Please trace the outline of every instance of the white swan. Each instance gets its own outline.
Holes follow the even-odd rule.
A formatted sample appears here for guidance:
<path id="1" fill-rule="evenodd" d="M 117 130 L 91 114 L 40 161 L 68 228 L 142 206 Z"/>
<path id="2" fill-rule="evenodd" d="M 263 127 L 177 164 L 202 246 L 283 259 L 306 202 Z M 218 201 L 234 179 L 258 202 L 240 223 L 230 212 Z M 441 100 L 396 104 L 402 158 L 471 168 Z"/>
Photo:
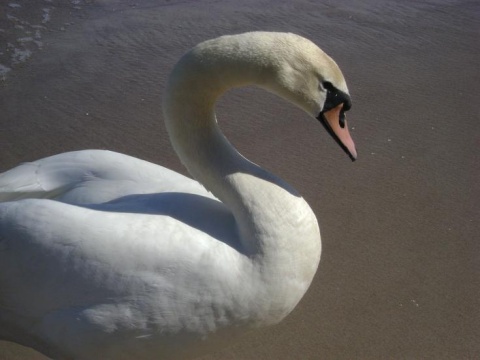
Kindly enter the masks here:
<path id="1" fill-rule="evenodd" d="M 181 58 L 170 76 L 164 103 L 164 115 L 170 138 L 178 155 L 190 173 L 199 183 L 157 165 L 116 153 L 92 150 L 61 154 L 19 166 L 0 175 L 0 284 L 0 338 L 26 345 L 56 359 L 185 359 L 215 349 L 248 329 L 277 323 L 290 313 L 307 290 L 317 269 L 321 249 L 319 229 L 312 210 L 299 194 L 283 181 L 242 157 L 221 134 L 215 118 L 214 103 L 230 87 L 255 84 L 285 98 L 320 120 L 353 160 L 356 156 L 355 148 L 345 125 L 344 112 L 351 106 L 347 86 L 337 64 L 311 42 L 295 34 L 256 32 L 222 37 L 199 44 Z"/>

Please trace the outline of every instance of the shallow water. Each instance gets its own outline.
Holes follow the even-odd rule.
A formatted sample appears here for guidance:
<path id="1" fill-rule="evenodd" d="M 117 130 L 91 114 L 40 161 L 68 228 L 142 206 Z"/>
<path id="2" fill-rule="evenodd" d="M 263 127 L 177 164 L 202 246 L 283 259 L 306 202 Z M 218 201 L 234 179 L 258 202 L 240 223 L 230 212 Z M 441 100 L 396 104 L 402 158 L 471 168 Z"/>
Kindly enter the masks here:
<path id="1" fill-rule="evenodd" d="M 156 162 L 185 173 L 170 147 L 162 122 L 161 99 L 166 76 L 178 57 L 196 43 L 219 35 L 254 30 L 294 31 L 313 40 L 336 60 L 344 72 L 354 101 L 348 119 L 360 158 L 353 165 L 316 122 L 309 120 L 303 113 L 271 95 L 254 88 L 236 90 L 226 95 L 219 104 L 218 117 L 226 134 L 243 154 L 287 180 L 303 194 L 316 213 L 322 227 L 323 253 L 319 271 L 305 299 L 283 324 L 247 338 L 240 344 L 204 359 L 341 359 L 360 358 L 365 359 L 406 358 L 457 359 L 478 357 L 480 330 L 475 315 L 478 308 L 479 247 L 478 240 L 478 177 L 479 115 L 477 103 L 480 90 L 479 55 L 479 5 L 473 1 L 321 1 L 137 1 L 44 1 L 1 1 L 0 28 L 0 172 L 18 163 L 70 150 L 104 147 Z M 33 359 L 30 355 L 4 343 L 0 344 L 0 359 Z"/>

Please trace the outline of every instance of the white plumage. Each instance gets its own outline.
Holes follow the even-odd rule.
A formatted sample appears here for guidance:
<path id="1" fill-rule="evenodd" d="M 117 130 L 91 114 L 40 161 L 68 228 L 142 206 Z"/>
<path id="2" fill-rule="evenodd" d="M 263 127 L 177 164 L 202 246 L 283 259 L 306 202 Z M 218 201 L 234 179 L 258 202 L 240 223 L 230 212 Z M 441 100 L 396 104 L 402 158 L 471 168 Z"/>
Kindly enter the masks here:
<path id="1" fill-rule="evenodd" d="M 187 359 L 228 344 L 235 335 L 253 328 L 277 323 L 293 310 L 311 283 L 320 259 L 320 234 L 315 216 L 303 198 L 285 182 L 242 157 L 228 142 L 218 128 L 214 111 L 215 100 L 230 87 L 256 84 L 285 98 L 320 120 L 352 157 L 356 156 L 347 128 L 338 127 L 344 101 L 325 108 L 337 91 L 347 97 L 348 90 L 338 66 L 312 42 L 293 34 L 259 32 L 227 36 L 201 43 L 182 57 L 170 76 L 164 103 L 164 116 L 173 146 L 195 181 L 160 166 L 117 153 L 95 150 L 66 153 L 24 164 L 0 175 L 0 331 L 0 338 L 32 347 L 54 359 Z"/>

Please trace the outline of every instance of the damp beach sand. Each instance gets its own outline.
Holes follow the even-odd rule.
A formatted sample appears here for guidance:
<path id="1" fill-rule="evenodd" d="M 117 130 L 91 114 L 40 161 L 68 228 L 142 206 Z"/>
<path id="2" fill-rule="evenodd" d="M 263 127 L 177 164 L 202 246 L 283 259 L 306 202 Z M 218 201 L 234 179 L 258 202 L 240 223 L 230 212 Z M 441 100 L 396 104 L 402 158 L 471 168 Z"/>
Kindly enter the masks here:
<path id="1" fill-rule="evenodd" d="M 354 104 L 347 117 L 360 159 L 352 164 L 320 125 L 300 111 L 262 90 L 247 88 L 229 92 L 219 103 L 218 116 L 225 134 L 245 156 L 290 182 L 308 201 L 320 221 L 323 246 L 322 260 L 309 292 L 290 316 L 280 325 L 246 336 L 238 344 L 201 360 L 228 359 L 480 359 L 479 284 L 480 273 L 479 178 L 480 115 L 477 102 L 480 91 L 480 5 L 472 1 L 435 0 L 430 2 L 381 0 L 355 1 L 197 1 L 47 0 L 39 1 L 13 0 L 0 3 L 0 173 L 20 163 L 71 150 L 100 148 L 113 150 L 151 161 L 185 173 L 169 144 L 161 113 L 161 102 L 166 76 L 181 55 L 198 42 L 224 34 L 258 30 L 295 32 L 314 41 L 337 61 L 346 76 Z M 8 342 L 0 342 L 0 360 L 46 359 L 39 354 Z"/>

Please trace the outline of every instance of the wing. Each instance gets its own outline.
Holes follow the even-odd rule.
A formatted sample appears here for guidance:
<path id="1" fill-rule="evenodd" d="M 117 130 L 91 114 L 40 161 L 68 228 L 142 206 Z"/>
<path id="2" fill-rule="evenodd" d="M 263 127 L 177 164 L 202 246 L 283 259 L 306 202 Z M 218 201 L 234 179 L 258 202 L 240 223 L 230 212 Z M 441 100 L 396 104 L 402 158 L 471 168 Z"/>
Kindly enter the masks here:
<path id="1" fill-rule="evenodd" d="M 22 164 L 0 175 L 0 202 L 11 201 L 28 198 L 46 198 L 74 204 L 97 204 L 113 200 L 126 195 L 168 192 L 181 192 L 197 194 L 213 198 L 211 194 L 197 182 L 173 171 L 158 165 L 119 153 L 101 150 L 84 150 L 82 151 L 64 153 L 28 163 Z"/>
<path id="2" fill-rule="evenodd" d="M 56 347 L 87 358 L 107 356 L 115 350 L 115 358 L 134 358 L 142 351 L 159 354 L 175 351 L 186 339 L 202 339 L 205 333 L 230 323 L 232 313 L 246 319 L 251 301 L 233 301 L 231 294 L 243 293 L 247 298 L 250 293 L 244 289 L 253 282 L 241 278 L 253 272 L 248 257 L 243 256 L 234 218 L 228 209 L 196 182 L 165 168 L 121 154 L 91 150 L 62 154 L 19 166 L 0 175 L 0 200 L 8 201 L 0 204 L 0 338 L 18 342 L 31 336 L 54 346 L 44 351 L 54 355 Z M 135 349 L 132 356 L 125 353 L 125 348 Z M 130 346 L 123 347 L 125 338 Z"/>
<path id="3" fill-rule="evenodd" d="M 170 193 L 162 200 L 158 194 L 129 197 L 94 208 L 72 205 L 44 199 L 30 199 L 0 204 L 0 327 L 8 327 L 2 321 L 2 311 L 7 312 L 17 328 L 36 326 L 45 326 L 59 336 L 69 327 L 73 331 L 108 331 L 108 325 L 131 321 L 131 315 L 116 308 L 116 303 L 136 311 L 133 320 L 146 323 L 165 332 L 174 331 L 195 317 L 193 311 L 199 311 L 199 299 L 203 299 L 207 310 L 212 308 L 212 299 L 230 299 L 226 294 L 239 285 L 238 280 L 246 258 L 233 248 L 239 244 L 233 217 L 219 201 L 195 195 L 178 195 Z M 87 317 L 105 308 L 114 308 L 99 318 Z M 188 210 L 181 213 L 177 200 L 181 200 Z M 205 314 L 205 321 L 211 321 L 217 315 L 211 314 L 212 318 Z M 81 314 L 84 328 L 78 328 Z M 144 326 L 129 323 L 132 329 Z M 52 314 L 56 314 L 54 323 L 44 323 L 52 320 Z M 213 308 L 222 311 L 223 304 Z"/>

